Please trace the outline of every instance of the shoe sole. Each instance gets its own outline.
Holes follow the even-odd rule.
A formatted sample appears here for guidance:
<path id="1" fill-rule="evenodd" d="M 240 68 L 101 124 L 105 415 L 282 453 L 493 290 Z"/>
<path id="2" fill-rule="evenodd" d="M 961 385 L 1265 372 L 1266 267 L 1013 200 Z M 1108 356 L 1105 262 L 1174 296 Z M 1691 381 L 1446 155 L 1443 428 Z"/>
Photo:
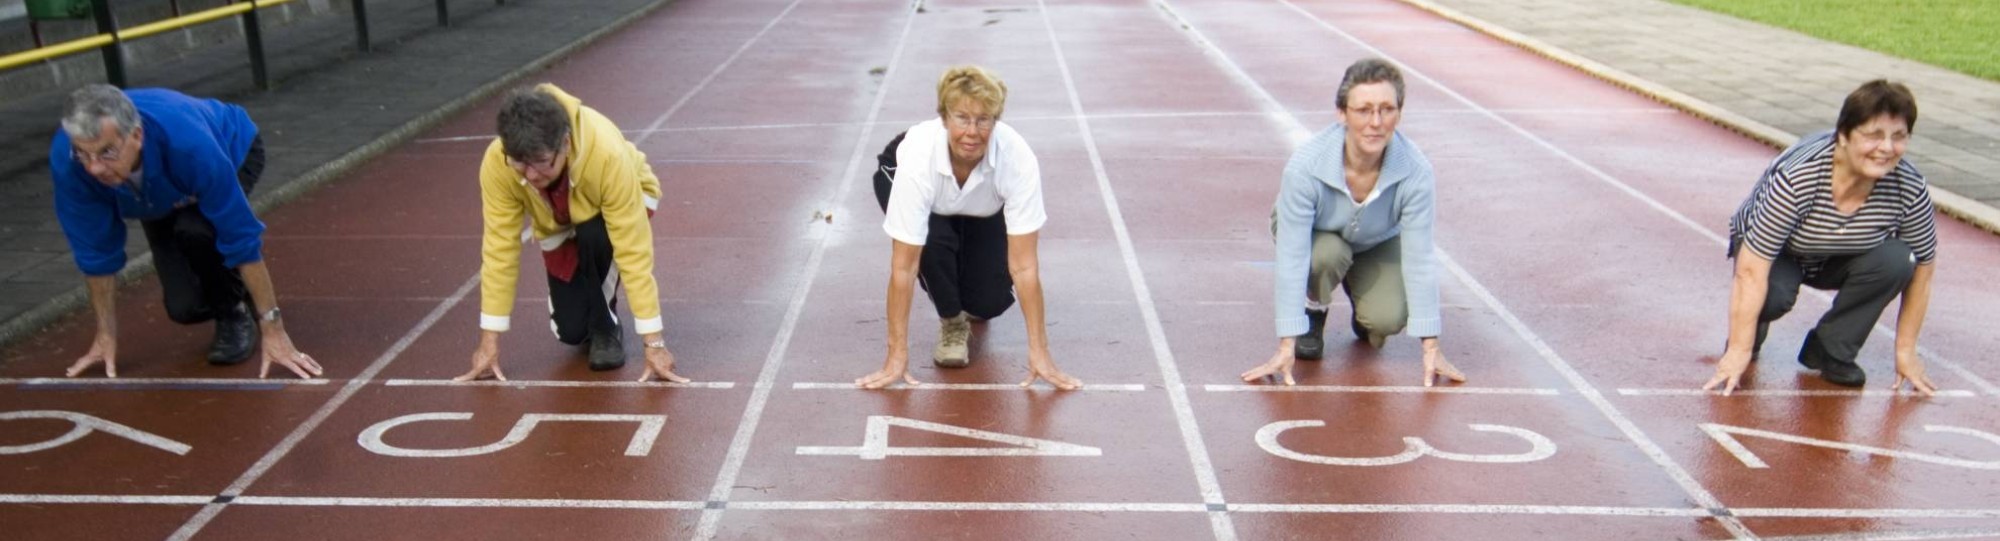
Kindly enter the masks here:
<path id="1" fill-rule="evenodd" d="M 942 368 L 963 368 L 969 366 L 970 362 L 969 358 L 967 359 L 941 359 L 933 358 L 934 366 Z"/>

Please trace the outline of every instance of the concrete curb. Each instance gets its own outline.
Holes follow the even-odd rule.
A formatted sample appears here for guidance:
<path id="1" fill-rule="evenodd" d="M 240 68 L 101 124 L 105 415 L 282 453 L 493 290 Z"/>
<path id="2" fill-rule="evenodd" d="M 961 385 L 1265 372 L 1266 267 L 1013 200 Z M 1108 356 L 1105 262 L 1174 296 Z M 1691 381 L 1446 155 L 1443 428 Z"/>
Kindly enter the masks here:
<path id="1" fill-rule="evenodd" d="M 304 195 L 340 177 L 455 115 L 577 51 L 621 30 L 674 0 L 656 0 L 605 26 L 501 76 L 442 106 L 403 124 L 387 133 L 295 178 L 291 181 L 253 196 L 251 202 L 254 211 L 260 214 Z M 0 346 L 10 345 L 36 332 L 73 311 L 88 304 L 88 289 L 80 284 L 0 324 Z M 149 252 L 133 258 L 117 275 L 121 287 L 153 273 L 153 259 Z"/>
<path id="2" fill-rule="evenodd" d="M 1733 112 L 1695 97 L 1645 79 L 1608 65 L 1583 57 L 1556 46 L 1427 0 L 1399 0 L 1405 3 L 1588 74 L 1612 84 L 1635 92 L 1780 150 L 1787 148 L 1797 141 L 1799 136 Z M 1934 203 L 1938 210 L 1963 222 L 1992 233 L 2000 234 L 2000 210 L 1970 198 L 1959 195 L 1933 185 L 1930 189 Z"/>

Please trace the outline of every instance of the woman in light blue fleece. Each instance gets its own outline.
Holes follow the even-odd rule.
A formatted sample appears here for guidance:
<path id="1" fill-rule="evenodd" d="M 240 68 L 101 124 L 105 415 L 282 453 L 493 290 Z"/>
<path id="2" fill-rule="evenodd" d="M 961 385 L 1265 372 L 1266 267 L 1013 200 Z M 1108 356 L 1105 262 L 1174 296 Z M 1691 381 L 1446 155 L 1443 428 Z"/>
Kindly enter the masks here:
<path id="1" fill-rule="evenodd" d="M 1439 376 L 1463 383 L 1466 377 L 1446 360 L 1437 341 L 1441 326 L 1437 260 L 1433 250 L 1435 180 L 1430 163 L 1413 143 L 1396 131 L 1404 98 L 1404 83 L 1398 70 L 1384 60 L 1369 58 L 1354 63 L 1346 71 L 1335 98 L 1342 121 L 1315 135 L 1295 152 L 1284 170 L 1272 222 L 1276 239 L 1275 302 L 1278 350 L 1268 361 L 1242 374 L 1246 382 L 1281 374 L 1286 385 L 1294 384 L 1291 369 L 1295 359 L 1320 359 L 1325 351 L 1323 332 L 1328 313 L 1327 304 L 1336 283 L 1343 286 L 1355 310 L 1349 327 L 1375 347 L 1381 347 L 1387 336 L 1403 332 L 1422 340 L 1424 385 L 1428 387 Z"/>

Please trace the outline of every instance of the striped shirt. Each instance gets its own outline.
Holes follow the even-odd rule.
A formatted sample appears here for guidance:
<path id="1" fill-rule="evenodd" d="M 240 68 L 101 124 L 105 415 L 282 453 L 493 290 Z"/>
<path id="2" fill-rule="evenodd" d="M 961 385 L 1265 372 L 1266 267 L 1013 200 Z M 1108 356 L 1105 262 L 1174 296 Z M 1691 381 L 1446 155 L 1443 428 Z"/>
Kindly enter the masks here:
<path id="1" fill-rule="evenodd" d="M 1838 213 L 1833 200 L 1833 155 L 1836 140 L 1831 130 L 1806 137 L 1777 157 L 1754 186 L 1749 197 L 1731 218 L 1731 258 L 1744 242 L 1757 254 L 1773 261 L 1782 253 L 1798 258 L 1808 278 L 1817 275 L 1829 257 L 1857 255 L 1877 246 L 1893 235 L 1908 244 L 1919 263 L 1930 263 L 1936 256 L 1934 208 L 1925 179 L 1907 159 L 1900 160 L 1894 170 L 1876 181 L 1861 208 L 1850 216 Z"/>

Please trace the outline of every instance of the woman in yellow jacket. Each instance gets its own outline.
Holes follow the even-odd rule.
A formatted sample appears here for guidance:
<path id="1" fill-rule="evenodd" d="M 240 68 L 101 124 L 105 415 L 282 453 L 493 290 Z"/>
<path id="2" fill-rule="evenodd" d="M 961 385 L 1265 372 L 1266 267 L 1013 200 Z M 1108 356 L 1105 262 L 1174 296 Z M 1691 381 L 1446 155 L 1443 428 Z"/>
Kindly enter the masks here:
<path id="1" fill-rule="evenodd" d="M 611 370 L 623 366 L 622 332 L 616 317 L 616 288 L 622 280 L 634 318 L 635 329 L 644 341 L 647 369 L 639 380 L 689 381 L 673 372 L 674 358 L 663 339 L 649 219 L 661 194 L 658 180 L 642 154 L 609 119 L 555 86 L 544 84 L 509 94 L 498 115 L 499 138 L 487 148 L 480 174 L 484 221 L 481 280 L 481 333 L 470 371 L 456 379 L 463 381 L 487 376 L 506 380 L 498 364 L 498 335 L 510 328 L 525 220 L 532 224 L 532 242 L 540 249 L 549 277 L 551 326 L 561 343 L 576 345 L 589 341 L 591 370 Z"/>

